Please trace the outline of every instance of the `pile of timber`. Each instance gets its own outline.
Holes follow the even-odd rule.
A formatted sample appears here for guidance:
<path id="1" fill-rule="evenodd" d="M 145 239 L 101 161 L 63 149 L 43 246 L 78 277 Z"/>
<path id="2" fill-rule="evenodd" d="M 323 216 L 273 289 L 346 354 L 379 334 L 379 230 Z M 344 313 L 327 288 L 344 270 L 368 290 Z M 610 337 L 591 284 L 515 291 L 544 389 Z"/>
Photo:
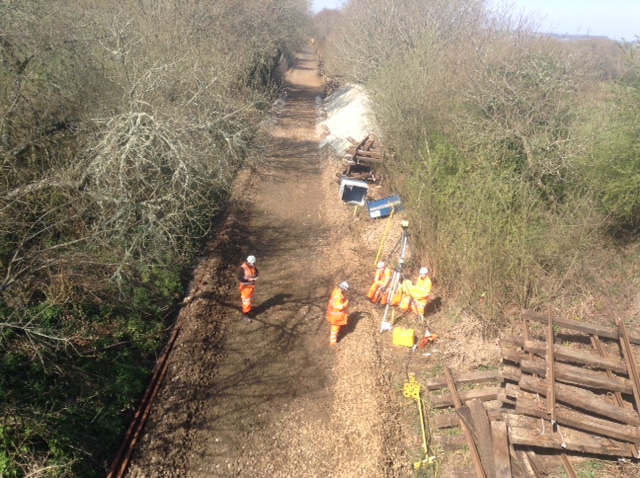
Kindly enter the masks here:
<path id="1" fill-rule="evenodd" d="M 337 174 L 339 180 L 344 179 L 360 180 L 372 183 L 377 183 L 380 179 L 375 172 L 375 165 L 383 163 L 384 157 L 384 150 L 375 136 L 370 134 L 361 141 L 357 141 L 349 136 L 347 140 L 352 144 L 345 152 L 346 169 L 341 173 Z"/>
<path id="2" fill-rule="evenodd" d="M 340 81 L 336 77 L 330 76 L 325 74 L 325 64 L 324 60 L 318 52 L 317 56 L 318 64 L 318 76 L 322 78 L 323 83 L 325 87 L 325 94 L 328 96 L 334 91 L 340 87 Z"/>
<path id="3" fill-rule="evenodd" d="M 557 319 L 525 310 L 522 315 L 522 335 L 502 335 L 501 340 L 503 364 L 501 370 L 478 372 L 455 375 L 445 366 L 445 376 L 428 380 L 425 387 L 432 391 L 447 387 L 447 393 L 429 396 L 432 408 L 439 409 L 453 406 L 454 412 L 437 415 L 432 422 L 436 430 L 460 426 L 463 434 L 456 436 L 439 436 L 435 432 L 433 442 L 446 450 L 469 446 L 477 477 L 543 476 L 544 470 L 539 454 L 545 454 L 545 460 L 555 457 L 556 464 L 564 466 L 568 476 L 577 476 L 570 460 L 571 456 L 636 459 L 640 457 L 640 379 L 632 346 L 640 344 L 640 336 L 629 334 L 623 321 L 619 319 L 614 326 L 603 326 L 572 320 Z M 468 389 L 471 383 L 474 387 L 465 391 L 457 390 L 461 385 Z"/>

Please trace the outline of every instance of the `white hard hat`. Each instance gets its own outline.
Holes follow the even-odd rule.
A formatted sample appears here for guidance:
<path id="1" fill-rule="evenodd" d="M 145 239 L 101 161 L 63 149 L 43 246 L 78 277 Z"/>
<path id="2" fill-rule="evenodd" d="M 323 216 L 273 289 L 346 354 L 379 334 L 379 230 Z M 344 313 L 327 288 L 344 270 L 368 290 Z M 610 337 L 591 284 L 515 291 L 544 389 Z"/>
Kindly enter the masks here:
<path id="1" fill-rule="evenodd" d="M 256 259 L 255 256 L 251 255 L 249 256 L 248 256 L 246 261 L 247 261 L 248 264 L 253 265 L 256 263 Z"/>
<path id="2" fill-rule="evenodd" d="M 348 290 L 349 289 L 349 285 L 346 281 L 342 281 L 344 282 L 340 283 L 339 287 L 344 290 Z"/>
<path id="3" fill-rule="evenodd" d="M 429 271 L 427 267 L 422 267 L 419 272 L 419 275 L 428 275 L 429 273 Z"/>
<path id="4" fill-rule="evenodd" d="M 382 261 L 378 262 L 377 267 L 377 268 L 381 269 L 385 267 L 385 262 Z"/>

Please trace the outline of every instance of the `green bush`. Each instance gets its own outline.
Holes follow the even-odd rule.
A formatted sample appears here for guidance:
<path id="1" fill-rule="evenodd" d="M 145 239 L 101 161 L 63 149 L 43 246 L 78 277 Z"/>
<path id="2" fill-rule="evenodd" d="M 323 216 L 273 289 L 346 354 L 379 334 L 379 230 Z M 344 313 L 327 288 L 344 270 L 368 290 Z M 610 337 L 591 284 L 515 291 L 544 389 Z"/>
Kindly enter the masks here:
<path id="1" fill-rule="evenodd" d="M 561 290 L 573 282 L 577 288 L 588 278 L 579 272 L 575 262 L 587 261 L 595 248 L 600 248 L 602 225 L 590 199 L 565 193 L 565 202 L 550 209 L 546 199 L 535 185 L 523 180 L 517 166 L 507 167 L 487 151 L 483 157 L 471 157 L 441 137 L 435 137 L 432 146 L 421 153 L 421 160 L 414 163 L 405 187 L 412 223 L 416 229 L 415 243 L 433 266 L 442 293 L 485 321 L 487 333 L 495 332 L 505 319 L 505 311 L 514 308 L 535 308 L 568 292 Z"/>
<path id="2" fill-rule="evenodd" d="M 138 309 L 102 310 L 92 307 L 69 308 L 55 315 L 45 314 L 37 307 L 33 311 L 36 317 L 66 317 L 64 327 L 56 320 L 43 321 L 44 328 L 20 329 L 12 335 L 3 337 L 0 348 L 3 352 L 0 367 L 0 406 L 5 412 L 0 422 L 7 457 L 3 458 L 4 476 L 22 476 L 31 461 L 46 460 L 48 466 L 60 466 L 49 476 L 101 476 L 105 471 L 95 464 L 109 462 L 116 450 L 148 382 L 158 350 L 166 337 L 162 332 L 166 326 L 164 314 L 160 314 L 156 307 L 143 308 L 155 299 L 138 304 Z M 21 351 L 24 335 L 29 334 L 36 343 L 40 340 L 37 334 L 46 332 L 49 337 L 60 336 L 61 344 L 49 341 L 38 343 L 39 359 L 34 360 L 30 354 Z M 86 321 L 91 324 L 83 335 L 62 335 L 87 328 Z M 78 320 L 74 327 L 68 327 L 68 321 Z M 26 317 L 23 324 L 35 324 Z M 87 460 L 90 454 L 95 461 Z M 87 314 L 88 310 L 99 315 Z M 63 344 L 74 345 L 71 349 Z"/>
<path id="3" fill-rule="evenodd" d="M 606 98 L 606 102 L 593 102 L 590 121 L 585 127 L 591 136 L 592 146 L 584 156 L 580 164 L 580 184 L 585 190 L 594 194 L 598 201 L 599 209 L 610 221 L 614 230 L 628 228 L 636 231 L 640 226 L 640 87 L 631 86 L 612 87 Z"/>

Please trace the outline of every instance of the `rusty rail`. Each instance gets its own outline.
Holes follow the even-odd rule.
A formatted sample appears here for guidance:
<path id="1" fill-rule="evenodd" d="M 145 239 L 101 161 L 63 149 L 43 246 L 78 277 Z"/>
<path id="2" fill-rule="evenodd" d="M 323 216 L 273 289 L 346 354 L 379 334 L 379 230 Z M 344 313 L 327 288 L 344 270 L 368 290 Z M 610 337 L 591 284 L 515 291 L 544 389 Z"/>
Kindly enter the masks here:
<path id="1" fill-rule="evenodd" d="M 135 414 L 123 441 L 117 453 L 107 478 L 122 478 L 125 474 L 129 464 L 131 456 L 140 437 L 142 430 L 150 412 L 153 401 L 161 385 L 167 369 L 168 358 L 176 340 L 180 330 L 178 326 L 176 326 L 160 358 L 157 362 L 149 385 Z"/>
<path id="2" fill-rule="evenodd" d="M 470 430 L 462 418 L 460 424 L 469 448 L 475 469 L 478 478 L 486 478 L 487 476 L 483 467 L 479 453 Z M 448 367 L 445 364 L 444 368 L 444 372 L 449 390 L 453 399 L 455 409 L 459 412 L 462 407 L 462 403 L 458 393 L 455 381 Z"/>

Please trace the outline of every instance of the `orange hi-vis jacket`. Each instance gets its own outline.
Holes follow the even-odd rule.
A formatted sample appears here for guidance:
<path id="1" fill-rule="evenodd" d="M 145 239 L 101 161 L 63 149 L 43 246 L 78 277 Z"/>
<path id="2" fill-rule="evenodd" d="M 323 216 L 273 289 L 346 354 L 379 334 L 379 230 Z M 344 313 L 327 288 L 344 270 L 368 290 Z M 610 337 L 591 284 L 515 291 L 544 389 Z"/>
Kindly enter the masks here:
<path id="1" fill-rule="evenodd" d="M 242 302 L 242 312 L 245 314 L 249 314 L 252 309 L 252 299 L 255 288 L 255 280 L 258 276 L 258 271 L 256 267 L 244 262 L 238 272 L 238 278 L 240 281 L 240 288 L 239 286 Z"/>
<path id="2" fill-rule="evenodd" d="M 241 283 L 245 285 L 254 285 L 254 280 L 257 276 L 257 268 L 254 266 L 252 266 L 245 261 L 241 266 L 244 271 L 244 276 L 242 281 L 241 279 Z"/>
<path id="3" fill-rule="evenodd" d="M 381 289 L 385 287 L 389 284 L 392 272 L 391 269 L 385 266 L 384 268 L 380 269 L 376 269 L 374 280 L 370 288 L 367 296 L 371 299 L 373 299 L 377 292 Z"/>
<path id="4" fill-rule="evenodd" d="M 432 285 L 429 275 L 424 278 L 418 277 L 415 285 L 409 280 L 404 281 L 402 285 L 402 297 L 398 304 L 401 310 L 408 310 L 410 306 L 418 314 L 423 315 L 426 308 Z"/>
<path id="5" fill-rule="evenodd" d="M 419 303 L 426 303 L 431 292 L 432 284 L 431 280 L 427 274 L 424 279 L 419 276 L 411 290 L 411 294 L 413 299 Z"/>
<path id="6" fill-rule="evenodd" d="M 348 320 L 348 311 L 347 311 L 349 302 L 345 297 L 341 288 L 336 286 L 332 293 L 328 304 L 327 313 L 327 321 L 332 325 L 339 326 L 346 325 Z"/>
<path id="7" fill-rule="evenodd" d="M 374 282 L 378 284 L 379 287 L 383 287 L 387 286 L 390 280 L 392 272 L 391 269 L 385 266 L 384 268 L 377 270 L 374 278 Z"/>

